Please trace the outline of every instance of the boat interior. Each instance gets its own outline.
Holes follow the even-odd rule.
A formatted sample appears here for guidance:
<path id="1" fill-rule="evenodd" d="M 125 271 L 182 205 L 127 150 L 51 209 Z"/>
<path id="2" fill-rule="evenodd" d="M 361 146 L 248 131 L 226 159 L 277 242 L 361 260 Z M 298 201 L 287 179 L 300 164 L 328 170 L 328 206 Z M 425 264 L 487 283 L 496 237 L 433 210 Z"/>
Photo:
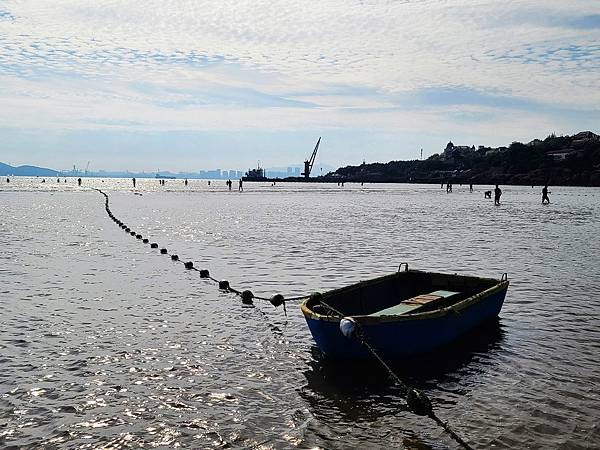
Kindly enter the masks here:
<path id="1" fill-rule="evenodd" d="M 384 316 L 408 314 L 425 312 L 450 306 L 498 284 L 500 280 L 467 276 L 434 273 L 411 270 L 407 270 L 388 275 L 327 292 L 319 296 L 315 296 L 308 300 L 306 306 L 315 313 L 323 315 L 331 315 L 332 311 L 320 303 L 323 302 L 346 316 Z"/>

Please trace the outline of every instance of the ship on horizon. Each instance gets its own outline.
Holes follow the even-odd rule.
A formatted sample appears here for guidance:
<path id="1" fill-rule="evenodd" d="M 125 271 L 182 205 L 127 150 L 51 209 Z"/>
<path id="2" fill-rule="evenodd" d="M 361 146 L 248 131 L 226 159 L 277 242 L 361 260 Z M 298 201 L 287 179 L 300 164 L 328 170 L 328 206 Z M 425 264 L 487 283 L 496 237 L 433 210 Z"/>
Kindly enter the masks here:
<path id="1" fill-rule="evenodd" d="M 260 167 L 260 162 L 258 162 L 257 167 L 256 169 L 249 169 L 242 178 L 242 181 L 266 181 L 268 180 L 266 176 L 265 175 L 265 169 Z"/>

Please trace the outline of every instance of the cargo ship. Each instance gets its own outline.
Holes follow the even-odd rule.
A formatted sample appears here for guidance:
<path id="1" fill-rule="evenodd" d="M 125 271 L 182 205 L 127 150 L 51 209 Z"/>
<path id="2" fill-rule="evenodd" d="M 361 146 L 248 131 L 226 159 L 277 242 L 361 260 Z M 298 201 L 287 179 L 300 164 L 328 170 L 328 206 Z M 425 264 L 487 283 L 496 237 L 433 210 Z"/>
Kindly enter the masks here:
<path id="1" fill-rule="evenodd" d="M 249 169 L 242 178 L 242 181 L 268 181 L 268 179 L 265 175 L 265 172 L 263 168 L 262 169 L 258 163 L 258 165 L 256 169 Z"/>

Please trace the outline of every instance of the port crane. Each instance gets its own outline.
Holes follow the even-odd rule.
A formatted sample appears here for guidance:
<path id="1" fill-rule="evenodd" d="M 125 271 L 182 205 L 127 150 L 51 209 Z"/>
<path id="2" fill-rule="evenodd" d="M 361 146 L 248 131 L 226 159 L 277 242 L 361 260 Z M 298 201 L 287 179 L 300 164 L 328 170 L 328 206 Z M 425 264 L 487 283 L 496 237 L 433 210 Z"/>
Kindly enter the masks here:
<path id="1" fill-rule="evenodd" d="M 321 139 L 321 137 L 320 136 L 309 160 L 304 161 L 304 172 L 300 173 L 306 178 L 309 178 L 316 156 Z"/>

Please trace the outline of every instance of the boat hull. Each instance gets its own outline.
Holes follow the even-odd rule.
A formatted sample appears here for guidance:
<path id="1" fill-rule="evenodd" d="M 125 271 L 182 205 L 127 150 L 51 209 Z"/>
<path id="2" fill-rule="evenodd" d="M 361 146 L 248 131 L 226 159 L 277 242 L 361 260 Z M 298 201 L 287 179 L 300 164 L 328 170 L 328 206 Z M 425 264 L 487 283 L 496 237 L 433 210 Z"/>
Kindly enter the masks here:
<path id="1" fill-rule="evenodd" d="M 400 316 L 389 316 L 381 318 L 371 318 L 367 317 L 357 318 L 366 340 L 382 357 L 396 359 L 429 352 L 451 343 L 462 335 L 490 321 L 498 316 L 503 304 L 509 283 L 505 281 L 490 289 L 452 307 L 430 312 Z M 360 359 L 369 357 L 370 353 L 358 340 L 346 338 L 339 329 L 339 319 L 323 318 L 313 314 L 303 305 L 302 310 L 314 339 L 322 353 L 332 359 Z"/>

